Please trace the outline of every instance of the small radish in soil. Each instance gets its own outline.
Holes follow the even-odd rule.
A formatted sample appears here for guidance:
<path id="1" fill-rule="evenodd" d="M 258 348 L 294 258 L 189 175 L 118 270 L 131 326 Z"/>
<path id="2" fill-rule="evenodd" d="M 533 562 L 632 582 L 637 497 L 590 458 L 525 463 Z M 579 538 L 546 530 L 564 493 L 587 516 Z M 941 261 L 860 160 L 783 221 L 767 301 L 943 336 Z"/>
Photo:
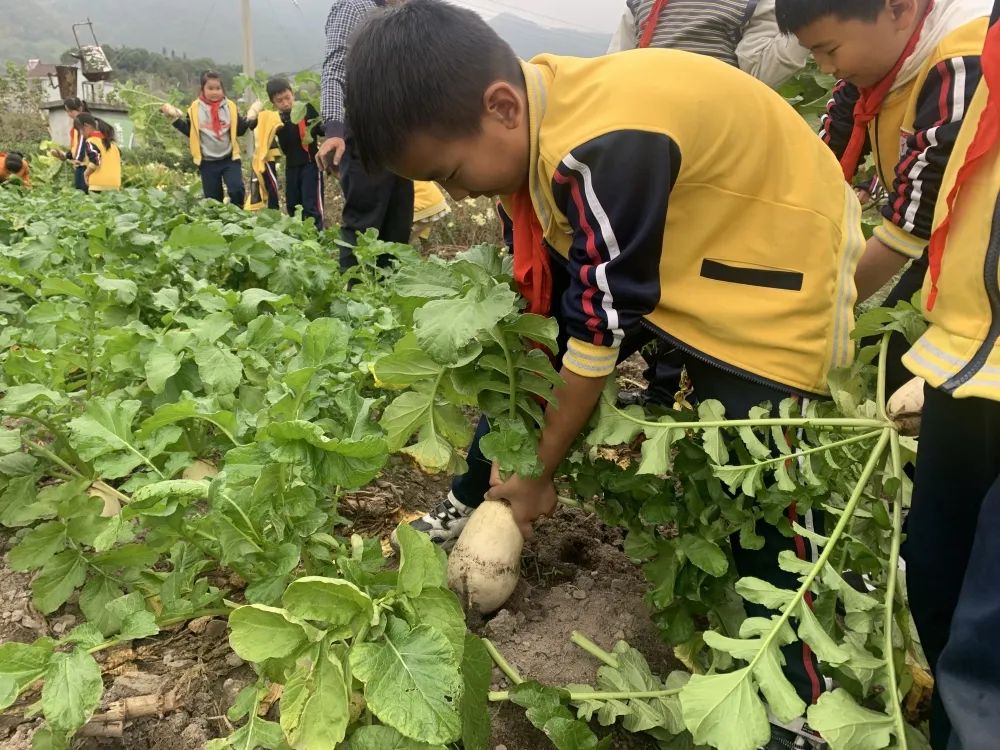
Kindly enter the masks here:
<path id="1" fill-rule="evenodd" d="M 902 435 L 907 436 L 915 436 L 919 434 L 924 397 L 924 389 L 925 381 L 921 378 L 915 377 L 898 389 L 890 398 L 887 405 L 887 414 Z"/>
<path id="2" fill-rule="evenodd" d="M 509 504 L 498 500 L 487 500 L 473 512 L 449 557 L 448 568 L 448 585 L 458 594 L 467 610 L 488 614 L 500 608 L 512 594 L 519 579 L 520 561 L 524 540 L 512 514 Z"/>

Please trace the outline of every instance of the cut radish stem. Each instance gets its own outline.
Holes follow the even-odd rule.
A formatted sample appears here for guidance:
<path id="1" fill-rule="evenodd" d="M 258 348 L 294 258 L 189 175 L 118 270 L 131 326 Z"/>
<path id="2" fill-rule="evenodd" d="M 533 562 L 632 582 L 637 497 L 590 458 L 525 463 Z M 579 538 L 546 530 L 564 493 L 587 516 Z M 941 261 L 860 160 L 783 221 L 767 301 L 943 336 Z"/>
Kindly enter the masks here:
<path id="1" fill-rule="evenodd" d="M 918 435 L 920 430 L 922 410 L 924 402 L 924 379 L 915 377 L 900 388 L 892 395 L 887 404 L 887 414 L 901 435 L 914 437 Z"/>

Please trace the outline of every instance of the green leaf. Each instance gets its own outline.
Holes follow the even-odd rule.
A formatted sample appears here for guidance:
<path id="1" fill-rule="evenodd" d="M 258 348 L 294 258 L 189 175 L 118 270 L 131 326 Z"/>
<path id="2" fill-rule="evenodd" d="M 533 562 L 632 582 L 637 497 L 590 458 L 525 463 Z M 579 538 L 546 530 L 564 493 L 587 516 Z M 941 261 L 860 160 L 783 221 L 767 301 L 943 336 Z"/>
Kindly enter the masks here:
<path id="1" fill-rule="evenodd" d="M 466 623 L 465 616 L 457 596 L 447 588 L 424 585 L 419 595 L 410 599 L 409 603 L 417 617 L 417 621 L 411 625 L 427 624 L 442 632 L 448 639 L 454 650 L 456 660 L 462 660 L 466 639 Z"/>
<path id="2" fill-rule="evenodd" d="M 599 750 L 610 745 L 610 737 L 600 742 L 585 722 L 575 720 L 567 708 L 562 702 L 566 696 L 565 692 L 543 686 L 533 681 L 519 684 L 510 691 L 510 698 L 513 703 L 527 708 L 526 716 L 535 727 L 543 731 L 558 750 Z"/>
<path id="3" fill-rule="evenodd" d="M 445 746 L 439 744 L 431 745 L 413 740 L 402 735 L 390 726 L 373 725 L 375 726 L 362 726 L 353 733 L 346 745 L 346 750 L 446 750 Z M 466 745 L 467 750 L 474 749 Z"/>
<path id="4" fill-rule="evenodd" d="M 720 750 L 754 750 L 767 742 L 770 737 L 770 727 L 765 709 L 757 693 L 748 667 L 730 673 L 710 675 L 693 675 L 680 695 L 685 725 L 692 734 L 696 744 L 709 745 Z"/>
<path id="5" fill-rule="evenodd" d="M 833 666 L 838 666 L 849 660 L 849 653 L 837 644 L 822 626 L 809 605 L 803 600 L 799 605 L 795 614 L 799 620 L 798 634 L 800 639 L 806 642 L 815 653 L 819 659 Z"/>
<path id="6" fill-rule="evenodd" d="M 132 432 L 132 422 L 141 405 L 140 401 L 130 400 L 119 402 L 109 399 L 96 398 L 88 402 L 84 415 L 73 420 L 68 424 L 73 446 L 84 460 L 93 462 L 95 468 L 106 480 L 126 476 L 141 464 L 147 463 L 181 435 L 179 430 L 163 430 L 147 445 L 140 445 Z"/>
<path id="7" fill-rule="evenodd" d="M 717 465 L 722 466 L 729 462 L 729 454 L 721 428 L 707 428 L 702 431 L 703 446 L 711 461 Z M 699 421 L 706 421 L 717 422 L 725 419 L 725 409 L 721 402 L 714 400 L 704 400 L 698 406 Z"/>
<path id="8" fill-rule="evenodd" d="M 821 735 L 829 744 L 832 750 L 880 750 L 889 746 L 894 723 L 892 717 L 858 706 L 846 690 L 838 688 L 821 696 L 818 702 L 809 708 L 807 715 L 809 725 Z"/>
<path id="9" fill-rule="evenodd" d="M 693 564 L 713 577 L 720 577 L 725 574 L 729 567 L 729 563 L 726 555 L 718 544 L 698 536 L 691 535 L 679 537 L 678 542 L 680 548 L 684 554 Z"/>
<path id="10" fill-rule="evenodd" d="M 511 322 L 504 325 L 503 330 L 507 333 L 512 333 L 527 339 L 541 344 L 554 353 L 559 349 L 556 338 L 558 334 L 558 325 L 555 319 L 528 313 L 520 315 Z"/>
<path id="11" fill-rule="evenodd" d="M 673 463 L 672 445 L 684 437 L 684 431 L 670 426 L 674 419 L 667 417 L 663 417 L 659 420 L 665 426 L 661 427 L 644 426 L 646 438 L 641 447 L 641 459 L 638 470 L 638 474 L 664 475 L 669 472 Z"/>
<path id="12" fill-rule="evenodd" d="M 753 674 L 761 691 L 767 700 L 768 707 L 778 721 L 787 723 L 803 715 L 806 710 L 806 705 L 784 674 L 783 669 L 783 659 L 776 643 L 772 642 L 763 652 L 754 667 Z"/>
<path id="13" fill-rule="evenodd" d="M 74 732 L 89 719 L 99 704 L 103 691 L 103 685 L 100 668 L 92 656 L 82 649 L 67 653 L 60 652 L 52 655 L 46 672 L 41 694 L 41 707 L 50 726 L 62 732 Z"/>
<path id="14" fill-rule="evenodd" d="M 282 600 L 284 607 L 293 615 L 301 619 L 322 621 L 336 631 L 342 628 L 348 629 L 351 634 L 357 634 L 366 624 L 370 624 L 375 614 L 374 604 L 367 595 L 351 583 L 337 579 L 312 576 L 300 578 L 291 583 L 285 591 Z"/>
<path id="15" fill-rule="evenodd" d="M 77 644 L 84 649 L 92 649 L 105 642 L 105 637 L 101 630 L 94 623 L 86 622 L 75 627 L 61 640 L 60 644 Z"/>
<path id="16" fill-rule="evenodd" d="M 8 527 L 14 527 L 25 526 L 38 519 L 55 516 L 54 507 L 45 504 L 38 500 L 37 477 L 32 474 L 14 478 L 10 480 L 0 496 L 0 523 Z"/>
<path id="17" fill-rule="evenodd" d="M 94 623 L 106 636 L 119 631 L 122 619 L 108 610 L 108 603 L 124 595 L 123 591 L 116 585 L 112 579 L 102 575 L 98 575 L 88 579 L 80 593 L 79 606 L 89 622 Z"/>
<path id="18" fill-rule="evenodd" d="M 459 666 L 455 659 L 453 647 L 441 632 L 428 625 L 421 625 L 411 629 L 401 621 L 391 617 L 382 640 L 354 645 L 349 656 L 355 677 L 365 683 L 365 697 L 372 712 L 383 722 L 395 728 L 410 738 L 429 743 L 446 743 L 454 741 L 460 736 L 462 723 L 457 709 L 463 687 Z"/>
<path id="19" fill-rule="evenodd" d="M 346 359 L 351 333 L 349 326 L 344 321 L 332 318 L 316 318 L 309 323 L 303 336 L 302 346 L 300 355 L 302 367 L 321 367 L 342 362 Z"/>
<path id="20" fill-rule="evenodd" d="M 208 345 L 198 350 L 195 354 L 195 361 L 198 366 L 201 379 L 212 392 L 219 394 L 232 394 L 242 381 L 243 374 L 242 363 L 239 358 L 230 351 L 214 345 Z"/>
<path id="21" fill-rule="evenodd" d="M 447 587 L 447 558 L 440 546 L 431 541 L 428 535 L 418 532 L 406 523 L 401 523 L 396 530 L 400 552 L 399 587 L 403 592 L 412 597 L 419 596 L 424 587 Z"/>
<path id="22" fill-rule="evenodd" d="M 143 421 L 138 436 L 142 439 L 147 439 L 157 431 L 163 427 L 189 419 L 200 419 L 211 423 L 225 430 L 231 435 L 235 435 L 238 431 L 238 425 L 235 415 L 230 411 L 221 410 L 217 411 L 211 411 L 203 410 L 195 400 L 186 399 L 178 402 L 165 404 L 156 409 L 152 416 Z"/>
<path id="23" fill-rule="evenodd" d="M 161 345 L 156 345 L 150 351 L 145 363 L 145 372 L 148 386 L 155 395 L 163 392 L 167 380 L 178 372 L 182 362 L 176 353 Z"/>
<path id="24" fill-rule="evenodd" d="M 34 605 L 42 614 L 51 614 L 65 603 L 76 588 L 84 583 L 87 568 L 86 561 L 76 549 L 69 549 L 54 556 L 45 564 L 40 573 L 31 583 Z"/>
<path id="25" fill-rule="evenodd" d="M 480 449 L 486 458 L 498 464 L 505 475 L 516 474 L 522 477 L 536 477 L 541 474 L 543 467 L 538 455 L 538 433 L 534 430 L 529 430 L 522 419 L 511 419 L 505 417 L 491 421 L 489 433 L 480 439 Z"/>
<path id="26" fill-rule="evenodd" d="M 13 429 L 0 428 L 0 454 L 11 454 L 21 449 L 21 438 L 19 430 Z"/>
<path id="27" fill-rule="evenodd" d="M 337 747 L 345 737 L 350 718 L 350 688 L 340 661 L 326 654 L 324 649 L 320 649 L 318 658 L 306 668 L 300 665 L 287 682 L 281 700 L 280 724 L 290 745 L 298 750 L 326 750 Z"/>
<path id="28" fill-rule="evenodd" d="M 66 545 L 66 526 L 61 522 L 50 522 L 39 525 L 29 532 L 8 554 L 8 563 L 13 570 L 24 572 L 42 566 L 54 555 L 63 550 Z"/>
<path id="29" fill-rule="evenodd" d="M 133 640 L 150 637 L 159 634 L 159 629 L 154 614 L 145 610 L 133 613 L 124 618 L 119 635 L 119 638 L 123 640 Z"/>
<path id="30" fill-rule="evenodd" d="M 97 286 L 104 291 L 111 292 L 117 301 L 125 305 L 129 305 L 136 300 L 138 292 L 138 286 L 134 281 L 127 279 L 115 279 L 106 277 L 102 275 L 97 275 L 94 279 Z"/>
<path id="31" fill-rule="evenodd" d="M 462 349 L 484 331 L 492 328 L 501 320 L 515 310 L 517 295 L 507 286 L 498 284 L 488 291 L 484 299 L 476 289 L 459 299 L 433 300 L 414 312 L 414 331 L 419 345 L 438 362 L 449 363 L 461 356 Z"/>
<path id="32" fill-rule="evenodd" d="M 0 411 L 7 413 L 25 411 L 25 408 L 34 402 L 38 401 L 57 406 L 64 403 L 66 399 L 62 394 L 38 384 L 13 385 L 7 388 L 3 397 L 0 401 Z"/>
<path id="33" fill-rule="evenodd" d="M 229 616 L 230 636 L 230 643 L 234 651 L 243 659 L 253 662 L 260 662 L 273 658 L 283 658 L 291 655 L 316 638 L 315 630 L 283 610 L 257 604 L 237 608 Z"/>
<path id="34" fill-rule="evenodd" d="M 204 744 L 203 750 L 224 750 L 229 747 L 238 750 L 257 750 L 261 748 L 268 750 L 284 750 L 288 748 L 282 729 L 278 723 L 265 720 L 257 716 L 255 712 L 251 712 L 246 723 L 227 738 L 214 739 Z"/>
<path id="35" fill-rule="evenodd" d="M 0 643 L 0 710 L 5 709 L 13 703 L 20 691 L 42 677 L 46 670 L 53 651 L 52 642 L 47 643 L 25 644 L 14 642 Z"/>
<path id="36" fill-rule="evenodd" d="M 780 589 L 769 583 L 760 579 L 752 577 L 743 577 L 736 582 L 736 591 L 741 597 L 750 602 L 762 605 L 771 609 L 782 609 L 796 593 L 790 590 Z"/>
<path id="37" fill-rule="evenodd" d="M 439 376 L 446 369 L 436 362 L 419 347 L 414 334 L 409 333 L 398 342 L 391 353 L 377 360 L 372 367 L 377 386 L 391 388 L 404 388 L 423 380 L 430 380 Z"/>
<path id="38" fill-rule="evenodd" d="M 488 706 L 488 695 L 492 673 L 492 660 L 481 639 L 470 633 L 465 633 L 461 668 L 464 685 L 460 710 L 462 721 L 462 745 L 464 750 L 488 750 L 491 732 L 490 712 Z"/>

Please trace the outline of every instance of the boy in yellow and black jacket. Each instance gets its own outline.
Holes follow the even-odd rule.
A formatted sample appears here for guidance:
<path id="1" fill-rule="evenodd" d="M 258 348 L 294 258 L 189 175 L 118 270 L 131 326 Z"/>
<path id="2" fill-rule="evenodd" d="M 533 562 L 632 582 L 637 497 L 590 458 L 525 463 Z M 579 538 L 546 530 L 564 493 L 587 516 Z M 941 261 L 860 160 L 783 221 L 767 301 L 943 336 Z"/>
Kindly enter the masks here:
<path id="1" fill-rule="evenodd" d="M 782 98 L 761 83 L 718 61 L 673 50 L 639 50 L 591 60 L 544 55 L 523 64 L 477 14 L 437 0 L 410 0 L 399 8 L 376 14 L 356 36 L 348 58 L 347 103 L 363 160 L 411 179 L 437 181 L 455 197 L 499 194 L 513 221 L 514 273 L 531 312 L 558 315 L 567 338 L 557 405 L 548 406 L 539 449 L 544 470 L 541 479 L 512 478 L 490 490 L 490 496 L 507 499 L 523 532 L 556 505 L 553 473 L 588 420 L 628 339 L 645 334 L 665 339 L 683 350 L 697 398 L 722 400 L 730 417 L 741 417 L 760 402 L 826 396 L 828 369 L 853 361 L 854 268 L 865 244 L 860 231 L 860 206 L 831 152 Z M 747 550 L 732 542 L 738 573 L 793 587 L 795 576 L 778 570 L 777 557 L 783 549 L 807 557 L 807 545 L 768 526 L 763 550 Z M 807 704 L 826 689 L 812 652 L 798 644 L 785 650 L 785 672 Z M 791 522 L 822 524 L 792 504 L 784 510 Z M 569 286 L 561 295 L 554 291 L 560 275 Z"/>
<path id="2" fill-rule="evenodd" d="M 858 269 L 857 285 L 860 301 L 870 297 L 910 261 L 910 265 L 883 304 L 891 306 L 900 300 L 909 301 L 919 290 L 927 268 L 926 249 L 942 177 L 970 101 L 980 77 L 980 55 L 992 4 L 990 0 L 776 0 L 775 14 L 781 31 L 795 34 L 801 44 L 812 51 L 820 68 L 839 79 L 821 121 L 820 135 L 839 159 L 846 179 L 852 181 L 865 157 L 872 155 L 877 179 L 889 194 L 881 210 L 882 222 L 875 230 Z M 910 378 L 900 360 L 908 345 L 901 334 L 891 338 L 887 382 L 891 391 Z"/>
<path id="3" fill-rule="evenodd" d="M 909 600 L 922 645 L 935 672 L 937 689 L 930 726 L 934 749 L 986 750 L 997 746 L 1000 735 L 1000 660 L 992 644 L 1000 630 L 1000 23 L 999 2 L 982 56 L 983 79 L 969 104 L 943 179 L 929 246 L 929 267 L 921 301 L 930 327 L 903 359 L 907 367 L 926 381 L 922 424 L 905 552 Z"/>

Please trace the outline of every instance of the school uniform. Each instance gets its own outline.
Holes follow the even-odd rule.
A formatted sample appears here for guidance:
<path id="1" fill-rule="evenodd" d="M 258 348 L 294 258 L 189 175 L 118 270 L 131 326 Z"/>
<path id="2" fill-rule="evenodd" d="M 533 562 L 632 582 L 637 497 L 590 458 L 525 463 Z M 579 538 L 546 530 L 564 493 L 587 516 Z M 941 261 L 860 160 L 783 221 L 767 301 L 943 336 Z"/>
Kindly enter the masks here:
<path id="1" fill-rule="evenodd" d="M 253 157 L 251 161 L 251 183 L 244 208 L 250 212 L 266 208 L 276 210 L 280 208 L 279 190 L 277 170 L 277 160 L 280 156 L 276 136 L 281 124 L 279 114 L 273 111 L 261 111 L 255 121 L 255 140 Z"/>
<path id="2" fill-rule="evenodd" d="M 318 141 L 323 135 L 323 128 L 319 123 L 311 129 L 312 143 L 306 144 L 307 123 L 318 121 L 320 115 L 310 103 L 306 109 L 305 119 L 298 123 L 292 122 L 291 113 L 281 113 L 281 126 L 277 133 L 278 144 L 285 157 L 286 173 L 286 201 L 289 214 L 294 215 L 298 207 L 302 208 L 303 218 L 312 218 L 318 229 L 324 229 L 324 183 L 323 176 L 315 161 Z"/>
<path id="3" fill-rule="evenodd" d="M 242 171 L 241 156 L 238 138 L 244 135 L 252 127 L 244 117 L 240 116 L 235 103 L 225 98 L 218 107 L 198 97 L 190 106 L 186 117 L 174 120 L 173 127 L 189 138 L 189 146 L 194 162 L 199 168 L 202 180 L 204 197 L 222 202 L 224 198 L 224 186 L 232 204 L 243 207 L 246 200 Z"/>
<path id="4" fill-rule="evenodd" d="M 88 189 L 85 178 L 85 173 L 86 167 L 81 163 L 85 160 L 84 145 L 85 140 L 75 126 L 70 126 L 70 149 L 65 155 L 67 159 L 77 163 L 74 167 L 74 187 L 79 190 L 86 193 Z"/>
<path id="5" fill-rule="evenodd" d="M 29 162 L 24 158 L 22 165 L 19 171 L 15 173 L 9 172 L 6 166 L 5 161 L 8 155 L 8 152 L 0 152 L 0 184 L 12 177 L 16 177 L 20 179 L 25 187 L 30 187 L 31 185 Z"/>
<path id="6" fill-rule="evenodd" d="M 120 151 L 116 143 L 105 144 L 103 137 L 96 132 L 84 141 L 85 163 L 95 166 L 96 170 L 90 173 L 86 180 L 88 191 L 92 193 L 108 192 L 120 190 L 122 176 Z"/>
<path id="7" fill-rule="evenodd" d="M 864 247 L 858 203 L 832 156 L 793 109 L 765 85 L 716 60 L 671 50 L 646 50 L 587 60 L 544 55 L 523 64 L 530 136 L 530 174 L 521 194 L 502 198 L 505 211 L 513 220 L 514 273 L 532 312 L 557 308 L 566 343 L 561 366 L 583 377 L 607 377 L 627 350 L 651 336 L 682 351 L 698 399 L 719 399 L 734 419 L 762 401 L 826 397 L 828 370 L 851 364 L 855 266 Z M 732 540 L 737 570 L 794 589 L 794 576 L 778 570 L 777 556 L 786 549 L 805 559 L 815 553 L 803 538 L 787 538 L 763 525 L 764 549 L 748 551 Z M 800 643 L 785 648 L 786 675 L 806 702 L 816 701 L 825 688 L 814 654 Z M 822 529 L 822 517 L 792 503 L 785 511 L 790 521 Z M 557 277 L 565 278 L 565 291 L 557 290 Z"/>
<path id="8" fill-rule="evenodd" d="M 1000 658 L 990 645 L 1000 631 L 1000 309 L 1000 138 L 995 130 L 1000 119 L 1000 26 L 993 26 L 983 54 L 984 77 L 967 108 L 942 180 L 928 255 L 930 267 L 922 289 L 922 305 L 929 328 L 904 357 L 904 365 L 926 381 L 919 450 L 905 546 L 909 603 L 924 651 L 935 674 L 937 687 L 930 725 L 934 750 L 981 750 L 996 747 L 1000 731 Z"/>
<path id="9" fill-rule="evenodd" d="M 821 122 L 821 137 L 844 163 L 846 180 L 853 180 L 858 165 L 869 153 L 874 159 L 876 179 L 888 190 L 888 199 L 881 210 L 882 221 L 873 234 L 888 247 L 913 261 L 883 304 L 891 307 L 901 300 L 909 301 L 920 289 L 927 268 L 926 249 L 943 175 L 969 103 L 981 76 L 980 57 L 992 3 L 988 0 L 956 0 L 932 3 L 911 51 L 893 80 L 888 94 L 867 126 L 863 146 L 853 159 L 845 157 L 855 124 L 855 110 L 862 92 L 848 81 L 838 81 Z M 901 334 L 891 338 L 886 386 L 893 391 L 910 378 L 900 359 L 909 346 Z"/>

